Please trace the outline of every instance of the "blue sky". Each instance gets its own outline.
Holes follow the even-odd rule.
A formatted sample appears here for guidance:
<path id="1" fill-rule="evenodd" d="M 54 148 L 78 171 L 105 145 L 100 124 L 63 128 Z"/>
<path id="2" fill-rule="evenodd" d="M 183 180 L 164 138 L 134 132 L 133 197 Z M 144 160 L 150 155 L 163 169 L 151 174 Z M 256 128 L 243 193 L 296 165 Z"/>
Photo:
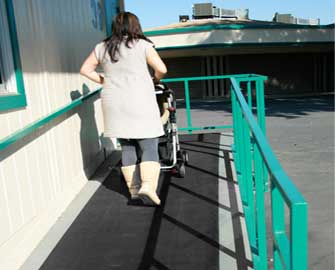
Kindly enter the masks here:
<path id="1" fill-rule="evenodd" d="M 329 24 L 335 22 L 335 0 L 260 0 L 250 1 L 244 0 L 209 0 L 205 1 L 201 0 L 125 0 L 125 6 L 126 10 L 135 13 L 139 18 L 144 29 L 156 26 L 165 25 L 171 23 L 178 22 L 180 14 L 191 15 L 192 13 L 192 4 L 206 2 L 210 2 L 218 7 L 230 9 L 245 8 L 249 8 L 249 16 L 251 19 L 262 20 L 272 20 L 273 16 L 275 12 L 284 13 L 291 13 L 293 16 L 301 18 L 321 18 L 321 24 Z"/>

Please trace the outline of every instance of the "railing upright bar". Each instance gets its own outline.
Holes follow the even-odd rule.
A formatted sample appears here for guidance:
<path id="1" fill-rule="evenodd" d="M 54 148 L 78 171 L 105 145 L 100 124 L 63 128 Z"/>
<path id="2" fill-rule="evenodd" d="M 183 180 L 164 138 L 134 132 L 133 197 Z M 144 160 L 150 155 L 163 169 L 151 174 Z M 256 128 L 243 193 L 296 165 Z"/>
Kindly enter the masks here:
<path id="1" fill-rule="evenodd" d="M 190 101 L 189 86 L 189 82 L 188 80 L 184 80 L 185 99 L 186 107 L 187 116 L 187 120 L 188 128 L 192 128 L 192 119 L 191 114 Z M 188 132 L 190 134 L 192 134 L 192 129 L 189 129 Z"/>
<path id="2" fill-rule="evenodd" d="M 256 95 L 257 109 L 257 113 L 258 123 L 265 136 L 266 134 L 265 115 L 264 93 L 264 85 L 263 80 L 259 79 L 256 79 Z"/>
<path id="3" fill-rule="evenodd" d="M 238 136 L 239 136 L 237 120 L 237 107 L 236 109 L 237 104 L 236 95 L 232 89 L 231 90 L 231 99 L 232 105 L 233 123 L 234 144 L 234 158 L 236 171 L 239 176 L 241 168 L 240 164 L 239 155 L 240 152 L 238 142 Z"/>
<path id="4" fill-rule="evenodd" d="M 243 131 L 243 122 L 242 124 L 243 119 L 242 118 L 243 116 L 241 108 L 237 102 L 236 104 L 236 113 L 237 131 L 236 129 L 237 137 L 237 142 L 239 153 L 239 161 L 240 175 L 239 173 L 240 178 L 241 198 L 244 205 L 248 206 L 247 181 L 246 176 L 244 173 L 246 171 L 245 154 L 243 143 L 244 138 Z"/>
<path id="5" fill-rule="evenodd" d="M 258 270 L 268 270 L 267 259 L 267 249 L 266 232 L 265 203 L 263 183 L 263 164 L 261 155 L 258 146 L 254 143 L 254 161 L 255 179 L 256 201 L 256 206 L 257 212 L 256 210 L 257 230 L 257 240 L 259 257 L 260 261 Z"/>
<path id="6" fill-rule="evenodd" d="M 273 248 L 274 260 L 274 270 L 288 269 L 289 265 L 287 265 L 288 260 L 287 255 L 291 252 L 287 251 L 282 253 L 282 248 L 280 239 L 284 239 L 282 236 L 286 235 L 285 222 L 284 217 L 285 219 L 284 206 L 284 200 L 278 188 L 275 184 L 271 184 L 271 199 L 272 229 L 274 240 Z"/>
<path id="7" fill-rule="evenodd" d="M 248 226 L 250 231 L 249 238 L 250 245 L 255 248 L 257 248 L 256 241 L 256 231 L 255 208 L 255 204 L 253 188 L 252 168 L 251 157 L 251 151 L 250 132 L 248 124 L 242 115 L 242 130 L 243 138 L 242 136 L 243 144 L 242 142 L 244 153 L 244 166 L 243 175 L 246 192 L 247 195 L 248 213 L 250 217 Z"/>
<path id="8" fill-rule="evenodd" d="M 256 95 L 257 113 L 257 117 L 259 125 L 264 135 L 266 136 L 266 126 L 265 111 L 264 92 L 264 80 L 261 78 L 257 79 L 256 80 Z M 264 186 L 265 191 L 269 191 L 268 175 L 268 171 L 265 165 L 266 164 L 263 164 L 263 168 L 264 172 L 263 176 Z"/>
<path id="9" fill-rule="evenodd" d="M 290 228 L 290 236 L 291 242 L 290 240 L 291 245 L 290 249 L 291 253 L 290 255 L 291 261 L 291 270 L 307 269 L 308 257 L 307 239 L 308 239 L 308 229 L 307 204 L 304 203 L 292 205 L 290 219 L 291 219 Z"/>
<path id="10" fill-rule="evenodd" d="M 283 260 L 281 258 L 280 252 L 279 248 L 274 246 L 273 249 L 273 262 L 274 270 L 281 270 L 285 269 L 283 265 Z"/>
<path id="11" fill-rule="evenodd" d="M 252 96 L 251 85 L 251 81 L 248 81 L 247 84 L 247 88 L 248 104 L 250 109 L 252 112 Z"/>

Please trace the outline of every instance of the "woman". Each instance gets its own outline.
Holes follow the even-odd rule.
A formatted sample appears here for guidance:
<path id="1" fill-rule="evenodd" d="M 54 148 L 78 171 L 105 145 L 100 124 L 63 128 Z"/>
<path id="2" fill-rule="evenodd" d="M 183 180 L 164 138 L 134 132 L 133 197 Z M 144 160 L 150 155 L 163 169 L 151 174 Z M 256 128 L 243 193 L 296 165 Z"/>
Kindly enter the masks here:
<path id="1" fill-rule="evenodd" d="M 158 82 L 163 78 L 167 71 L 166 67 L 156 51 L 152 42 L 144 36 L 137 16 L 129 12 L 121 12 L 114 18 L 112 26 L 112 36 L 97 44 L 94 49 L 84 62 L 79 72 L 93 81 L 103 85 L 101 97 L 104 120 L 105 136 L 119 139 L 122 151 L 122 165 L 121 169 L 133 200 L 139 198 L 151 204 L 160 205 L 160 200 L 156 193 L 160 171 L 160 166 L 158 152 L 158 137 L 164 135 L 164 130 L 161 122 L 159 108 L 156 100 L 153 81 Z M 99 64 L 103 66 L 104 76 L 97 73 L 96 69 Z M 137 164 L 137 146 L 141 151 L 141 162 Z M 148 69 L 148 64 L 154 71 L 154 78 L 152 78 Z"/>

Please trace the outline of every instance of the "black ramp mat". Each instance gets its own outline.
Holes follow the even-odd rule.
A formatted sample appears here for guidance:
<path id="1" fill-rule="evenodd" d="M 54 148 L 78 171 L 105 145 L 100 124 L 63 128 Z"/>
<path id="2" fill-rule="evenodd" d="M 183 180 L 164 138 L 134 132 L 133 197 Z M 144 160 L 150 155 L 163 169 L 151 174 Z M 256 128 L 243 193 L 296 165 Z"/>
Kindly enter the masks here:
<path id="1" fill-rule="evenodd" d="M 216 134 L 206 134 L 202 135 L 185 135 L 181 137 L 181 147 L 189 152 L 189 164 L 186 170 L 186 178 L 182 179 L 178 178 L 171 178 L 168 188 L 167 196 L 163 212 L 161 216 L 161 224 L 155 253 L 153 257 L 157 267 L 149 268 L 153 269 L 218 269 L 218 209 L 216 204 L 210 202 L 217 202 L 218 198 L 218 152 L 219 136 Z"/>
<path id="2" fill-rule="evenodd" d="M 45 270 L 96 270 L 119 269 L 125 270 L 174 269 L 210 270 L 219 269 L 218 254 L 219 250 L 218 237 L 218 210 L 217 206 L 218 194 L 218 162 L 219 134 L 204 134 L 200 135 L 186 135 L 180 136 L 182 148 L 188 150 L 190 162 L 186 169 L 186 179 L 171 177 L 169 172 L 161 173 L 159 190 L 162 203 L 161 207 L 144 207 L 127 205 L 127 191 L 118 171 L 113 171 L 90 200 L 54 249 L 40 269 Z"/>

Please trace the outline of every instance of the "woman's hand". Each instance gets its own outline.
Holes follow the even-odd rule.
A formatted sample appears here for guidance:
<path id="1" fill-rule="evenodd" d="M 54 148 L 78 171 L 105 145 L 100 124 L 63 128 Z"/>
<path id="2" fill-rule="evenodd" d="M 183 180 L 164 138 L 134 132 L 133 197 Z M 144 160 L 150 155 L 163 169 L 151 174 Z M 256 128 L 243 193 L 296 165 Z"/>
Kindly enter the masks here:
<path id="1" fill-rule="evenodd" d="M 155 77 L 152 77 L 153 83 L 155 84 L 159 84 L 160 82 L 160 80 Z"/>
<path id="2" fill-rule="evenodd" d="M 80 69 L 80 74 L 97 83 L 102 84 L 103 84 L 104 80 L 104 77 L 100 74 L 99 74 L 95 71 L 97 67 L 99 64 L 99 62 L 95 54 L 94 49 L 86 59 L 82 65 Z"/>
<path id="3" fill-rule="evenodd" d="M 154 83 L 159 83 L 160 80 L 164 77 L 167 72 L 167 69 L 164 63 L 157 52 L 153 47 L 149 47 L 147 51 L 147 62 L 149 65 L 149 66 L 153 68 L 154 72 Z"/>

